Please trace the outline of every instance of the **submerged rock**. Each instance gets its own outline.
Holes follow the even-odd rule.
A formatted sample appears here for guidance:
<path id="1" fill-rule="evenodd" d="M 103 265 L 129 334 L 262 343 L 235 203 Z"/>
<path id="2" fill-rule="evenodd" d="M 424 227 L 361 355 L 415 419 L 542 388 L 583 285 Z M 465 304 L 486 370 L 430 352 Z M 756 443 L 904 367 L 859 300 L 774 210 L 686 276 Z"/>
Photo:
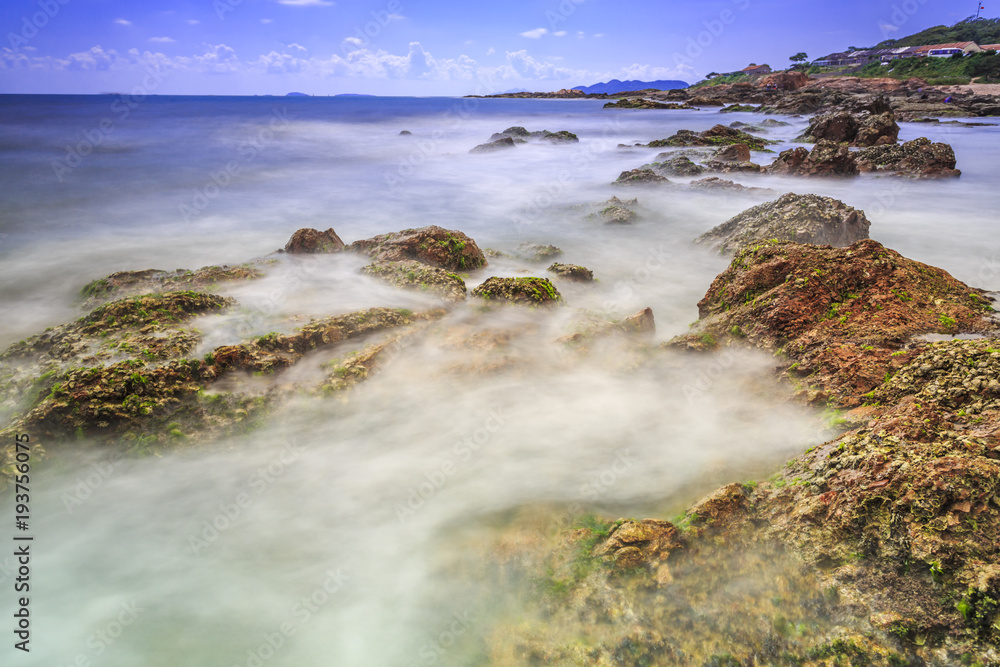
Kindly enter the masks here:
<path id="1" fill-rule="evenodd" d="M 476 154 L 489 153 L 516 147 L 515 140 L 510 137 L 503 137 L 477 146 L 471 149 L 469 153 Z"/>
<path id="2" fill-rule="evenodd" d="M 709 177 L 694 181 L 688 185 L 689 189 L 698 190 L 705 190 L 747 194 L 768 195 L 776 194 L 773 190 L 765 188 L 753 187 L 749 187 L 716 177 Z"/>
<path id="3" fill-rule="evenodd" d="M 801 147 L 784 151 L 779 156 L 766 170 L 770 173 L 780 175 L 803 176 L 853 176 L 859 173 L 858 166 L 853 155 L 845 145 L 821 139 L 811 151 Z"/>
<path id="4" fill-rule="evenodd" d="M 609 225 L 625 225 L 632 224 L 640 217 L 632 208 L 638 205 L 638 200 L 635 198 L 624 200 L 614 196 L 610 200 L 593 205 L 600 210 L 598 210 L 590 215 L 589 218 L 599 220 Z"/>
<path id="5" fill-rule="evenodd" d="M 666 178 L 657 174 L 651 169 L 633 169 L 633 170 L 622 172 L 613 185 L 630 185 L 653 184 L 670 184 L 671 182 Z"/>
<path id="6" fill-rule="evenodd" d="M 301 254 L 330 253 L 343 251 L 345 247 L 344 243 L 332 228 L 323 232 L 309 228 L 304 228 L 296 231 L 284 247 L 286 253 Z"/>
<path id="7" fill-rule="evenodd" d="M 870 223 L 863 212 L 832 198 L 815 195 L 798 195 L 790 192 L 776 200 L 753 207 L 741 213 L 696 239 L 696 243 L 709 245 L 723 253 L 734 253 L 749 245 L 773 239 L 783 241 L 840 247 L 847 246 L 869 237 Z"/>
<path id="8" fill-rule="evenodd" d="M 669 138 L 650 142 L 648 147 L 722 146 L 741 143 L 747 145 L 751 150 L 760 151 L 767 150 L 768 140 L 723 125 L 717 124 L 708 130 L 699 133 L 688 130 L 682 130 Z"/>
<path id="9" fill-rule="evenodd" d="M 546 270 L 565 279 L 578 282 L 593 282 L 593 272 L 585 267 L 577 265 L 554 263 Z"/>
<path id="10" fill-rule="evenodd" d="M 519 256 L 529 261 L 536 262 L 544 262 L 553 259 L 562 255 L 563 251 L 559 248 L 553 245 L 546 245 L 530 243 L 523 243 L 518 246 Z"/>
<path id="11" fill-rule="evenodd" d="M 654 172 L 660 175 L 669 176 L 696 176 L 703 173 L 704 169 L 685 156 L 676 156 L 653 166 Z"/>
<path id="12" fill-rule="evenodd" d="M 467 289 L 464 280 L 454 273 L 413 260 L 405 260 L 390 262 L 378 262 L 363 267 L 361 272 L 401 288 L 424 291 L 436 294 L 450 300 L 462 300 L 466 298 Z"/>
<path id="13" fill-rule="evenodd" d="M 956 158 L 951 146 L 944 143 L 932 143 L 928 138 L 919 138 L 900 145 L 881 146 L 864 149 L 854 155 L 859 170 L 863 173 L 888 173 L 919 178 L 937 178 L 956 177 L 961 175 L 961 171 L 956 168 Z"/>
<path id="14" fill-rule="evenodd" d="M 640 109 L 682 110 L 696 110 L 697 108 L 685 103 L 667 102 L 667 103 L 636 97 L 624 98 L 614 102 L 609 102 L 605 104 L 603 108 Z"/>
<path id="15" fill-rule="evenodd" d="M 648 307 L 624 319 L 622 323 L 623 329 L 632 333 L 651 334 L 655 333 L 655 319 L 652 309 Z"/>
<path id="16" fill-rule="evenodd" d="M 535 277 L 513 278 L 507 278 L 491 277 L 482 284 L 472 290 L 472 295 L 490 301 L 500 301 L 518 304 L 536 306 L 550 306 L 564 301 L 555 286 L 547 279 Z"/>
<path id="17" fill-rule="evenodd" d="M 221 283 L 253 280 L 264 276 L 263 270 L 245 263 L 239 266 L 209 266 L 193 271 L 181 269 L 172 272 L 153 269 L 117 272 L 87 284 L 80 292 L 84 308 L 90 308 L 110 299 L 143 293 L 210 289 Z"/>
<path id="18" fill-rule="evenodd" d="M 423 227 L 425 228 L 403 230 L 399 232 L 380 235 L 369 239 L 356 241 L 349 246 L 349 250 L 369 256 L 377 262 L 388 262 L 410 260 L 415 260 L 429 265 L 454 271 L 469 271 L 487 266 L 487 260 L 475 241 L 460 231 L 449 230 L 436 226 Z"/>

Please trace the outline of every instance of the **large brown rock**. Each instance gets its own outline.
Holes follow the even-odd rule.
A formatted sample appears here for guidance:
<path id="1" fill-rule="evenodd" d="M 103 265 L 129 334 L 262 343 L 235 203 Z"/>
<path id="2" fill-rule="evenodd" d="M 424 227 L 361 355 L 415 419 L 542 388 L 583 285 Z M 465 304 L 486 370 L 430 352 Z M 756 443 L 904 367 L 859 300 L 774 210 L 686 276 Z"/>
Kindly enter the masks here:
<path id="1" fill-rule="evenodd" d="M 920 138 L 898 145 L 876 146 L 859 151 L 854 155 L 859 170 L 864 173 L 874 172 L 879 173 L 888 173 L 919 178 L 931 178 L 956 177 L 961 175 L 961 171 L 956 168 L 956 160 L 954 152 L 950 145 L 943 143 L 932 143 L 928 138 Z"/>
<path id="2" fill-rule="evenodd" d="M 454 271 L 474 270 L 487 266 L 487 260 L 475 241 L 460 231 L 448 230 L 435 225 L 422 228 L 405 230 L 354 242 L 349 246 L 349 250 L 369 256 L 377 262 L 388 262 L 408 260 L 415 260 L 429 265 Z"/>
<path id="3" fill-rule="evenodd" d="M 323 232 L 310 228 L 304 228 L 296 231 L 284 247 L 285 252 L 296 254 L 310 254 L 339 252 L 345 249 L 345 244 L 332 228 Z"/>
<path id="4" fill-rule="evenodd" d="M 751 152 L 748 146 L 742 143 L 738 143 L 727 146 L 716 153 L 713 159 L 729 162 L 749 162 L 751 159 Z"/>
<path id="5" fill-rule="evenodd" d="M 814 399 L 831 405 L 854 407 L 863 402 L 863 395 L 882 384 L 887 371 L 903 361 L 892 355 L 914 336 L 927 333 L 968 333 L 989 331 L 997 326 L 988 319 L 990 305 L 982 290 L 969 287 L 942 270 L 906 258 L 870 239 L 842 248 L 770 241 L 748 246 L 736 255 L 728 269 L 717 277 L 699 306 L 700 321 L 694 330 L 674 344 L 701 348 L 706 333 L 715 342 L 751 343 L 768 350 L 782 350 L 786 357 L 797 362 L 795 372 L 809 377 L 809 384 L 826 388 Z"/>
<path id="6" fill-rule="evenodd" d="M 835 199 L 811 194 L 803 195 L 789 193 L 776 200 L 752 207 L 698 238 L 695 243 L 710 245 L 721 252 L 733 253 L 751 244 L 772 239 L 802 243 L 843 247 L 868 238 L 870 223 L 864 213 Z"/>
<path id="7" fill-rule="evenodd" d="M 854 157 L 845 145 L 821 139 L 811 151 L 799 147 L 782 152 L 772 165 L 767 169 L 770 173 L 780 175 L 807 176 L 852 176 L 858 174 L 859 170 Z"/>

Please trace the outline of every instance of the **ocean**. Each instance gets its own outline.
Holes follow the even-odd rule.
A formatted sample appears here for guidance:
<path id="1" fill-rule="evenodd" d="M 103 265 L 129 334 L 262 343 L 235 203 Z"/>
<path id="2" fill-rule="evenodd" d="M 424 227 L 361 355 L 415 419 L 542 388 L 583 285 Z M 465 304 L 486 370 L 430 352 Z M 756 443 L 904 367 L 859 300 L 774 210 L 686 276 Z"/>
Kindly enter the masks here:
<path id="1" fill-rule="evenodd" d="M 237 264 L 275 252 L 299 227 L 334 228 L 346 242 L 429 224 L 465 232 L 481 246 L 514 255 L 521 242 L 557 245 L 564 261 L 591 268 L 598 283 L 559 285 L 568 305 L 550 312 L 493 313 L 490 327 L 523 332 L 496 356 L 497 369 L 467 373 L 452 334 L 482 325 L 474 303 L 462 305 L 344 400 L 300 397 L 251 433 L 208 446 L 192 442 L 165 456 L 121 459 L 84 441 L 59 449 L 34 479 L 35 650 L 24 664 L 320 666 L 479 664 L 501 619 L 519 618 L 528 602 L 475 567 L 490 544 L 527 516 L 569 517 L 581 514 L 669 518 L 720 484 L 768 476 L 789 458 L 828 438 L 814 409 L 781 401 L 759 387 L 772 363 L 764 354 L 732 354 L 713 361 L 600 347 L 578 356 L 556 342 L 581 310 L 617 319 L 649 306 L 656 316 L 655 344 L 683 333 L 698 318 L 697 303 L 729 261 L 690 241 L 745 209 L 786 192 L 827 194 L 868 213 L 872 238 L 912 259 L 943 268 L 970 285 L 1000 291 L 1000 236 L 997 229 L 1000 128 L 902 123 L 902 141 L 924 136 L 953 145 L 963 176 L 946 182 L 889 179 L 809 180 L 739 175 L 733 180 L 776 191 L 769 197 L 611 187 L 620 172 L 651 162 L 660 150 L 619 147 L 760 116 L 702 111 L 603 110 L 603 101 L 425 98 L 4 96 L 0 106 L 0 347 L 81 315 L 79 290 L 114 271 Z M 197 355 L 246 336 L 291 330 L 314 318 L 380 305 L 422 310 L 441 305 L 430 295 L 395 290 L 361 275 L 362 257 L 335 254 L 302 266 L 279 255 L 262 280 L 218 288 L 241 304 L 234 312 L 198 321 L 204 340 Z M 477 156 L 468 150 L 510 126 L 577 133 L 579 144 L 533 144 Z M 612 197 L 638 197 L 642 219 L 632 226 L 604 226 L 580 207 Z M 545 275 L 545 266 L 507 256 L 466 280 L 470 288 L 490 276 Z M 808 119 L 778 117 L 791 125 L 768 130 L 776 152 L 792 146 Z M 13 559 L 0 557 L 0 584 L 9 586 Z M 319 370 L 272 380 L 307 384 Z"/>

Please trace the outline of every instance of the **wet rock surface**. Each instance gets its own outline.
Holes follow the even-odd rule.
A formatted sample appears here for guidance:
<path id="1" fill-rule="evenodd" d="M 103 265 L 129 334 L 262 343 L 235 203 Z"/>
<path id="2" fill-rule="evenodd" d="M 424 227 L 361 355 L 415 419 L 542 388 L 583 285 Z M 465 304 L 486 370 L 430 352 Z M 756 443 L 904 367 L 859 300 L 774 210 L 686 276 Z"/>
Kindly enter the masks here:
<path id="1" fill-rule="evenodd" d="M 735 144 L 744 144 L 754 151 L 762 151 L 767 149 L 768 140 L 720 124 L 702 132 L 696 132 L 688 130 L 682 130 L 666 139 L 651 141 L 647 146 L 652 147 L 677 147 L 700 146 L 723 146 Z"/>
<path id="2" fill-rule="evenodd" d="M 900 145 L 882 146 L 865 149 L 857 152 L 854 157 L 860 172 L 881 174 L 886 173 L 917 178 L 948 178 L 960 176 L 962 172 L 956 168 L 956 159 L 953 149 L 948 144 L 932 142 L 926 138 L 919 138 Z"/>
<path id="3" fill-rule="evenodd" d="M 449 230 L 436 226 L 429 226 L 424 228 L 404 230 L 354 242 L 348 247 L 351 251 L 366 255 L 379 262 L 414 260 L 433 266 L 453 271 L 469 271 L 487 266 L 487 260 L 475 241 L 460 231 Z"/>
<path id="4" fill-rule="evenodd" d="M 491 277 L 472 291 L 472 296 L 486 300 L 533 306 L 551 306 L 563 302 L 562 298 L 555 286 L 546 278 L 531 277 L 517 278 L 507 278 Z"/>
<path id="5" fill-rule="evenodd" d="M 555 274 L 562 279 L 578 282 L 592 282 L 594 279 L 592 271 L 583 266 L 558 263 L 554 263 L 546 270 Z"/>
<path id="6" fill-rule="evenodd" d="M 404 289 L 417 290 L 437 294 L 448 300 L 464 300 L 467 292 L 464 280 L 460 276 L 440 268 L 434 267 L 412 260 L 394 262 L 381 262 L 368 265 L 361 269 L 363 273 Z"/>
<path id="7" fill-rule="evenodd" d="M 345 245 L 332 227 L 323 232 L 309 228 L 304 228 L 296 231 L 285 246 L 284 251 L 288 253 L 297 254 L 332 253 L 344 250 Z"/>
<path id="8" fill-rule="evenodd" d="M 832 198 L 815 195 L 800 195 L 789 193 L 776 200 L 749 209 L 696 239 L 696 243 L 708 245 L 724 253 L 732 253 L 752 244 L 771 239 L 818 245 L 846 246 L 868 238 L 870 223 L 864 213 Z"/>

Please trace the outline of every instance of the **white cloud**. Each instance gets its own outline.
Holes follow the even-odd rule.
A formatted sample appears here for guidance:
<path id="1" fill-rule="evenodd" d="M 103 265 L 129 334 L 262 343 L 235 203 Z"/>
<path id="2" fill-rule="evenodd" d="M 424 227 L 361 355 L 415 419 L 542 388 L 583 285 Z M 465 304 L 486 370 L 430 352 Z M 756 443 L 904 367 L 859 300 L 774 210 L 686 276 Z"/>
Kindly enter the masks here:
<path id="1" fill-rule="evenodd" d="M 544 28 L 538 28 L 536 29 L 520 33 L 519 32 L 520 36 L 532 39 L 538 39 L 549 33 L 548 29 Z"/>
<path id="2" fill-rule="evenodd" d="M 568 31 L 558 31 L 553 33 L 554 36 L 558 37 L 562 37 L 566 35 Z"/>
<path id="3" fill-rule="evenodd" d="M 153 37 L 149 38 L 149 42 L 160 43 L 172 43 L 176 41 L 172 38 L 167 36 L 161 37 Z"/>
<path id="4" fill-rule="evenodd" d="M 269 24 L 273 23 L 273 20 L 268 18 L 263 18 L 259 21 L 263 24 Z"/>
<path id="5" fill-rule="evenodd" d="M 494 55 L 496 52 L 495 48 L 491 46 L 487 51 L 486 54 L 487 56 Z"/>
<path id="6" fill-rule="evenodd" d="M 126 26 L 131 26 L 132 22 L 126 19 L 120 18 L 115 20 L 114 19 L 114 23 L 119 25 Z"/>
<path id="7" fill-rule="evenodd" d="M 327 0 L 277 0 L 278 3 L 288 6 L 295 6 L 299 7 L 310 6 L 331 6 L 335 4 Z"/>
<path id="8" fill-rule="evenodd" d="M 597 33 L 592 36 L 595 38 L 601 38 L 605 36 L 603 33 Z"/>
<path id="9" fill-rule="evenodd" d="M 189 19 L 188 18 L 187 23 L 191 25 L 196 25 L 200 24 L 200 21 L 196 19 Z"/>
<path id="10" fill-rule="evenodd" d="M 692 78 L 695 74 L 690 66 L 682 64 L 675 68 L 668 68 L 659 66 L 643 65 L 636 63 L 621 69 L 616 78 L 627 80 L 640 80 L 647 81 Z"/>
<path id="11" fill-rule="evenodd" d="M 296 43 L 292 43 L 287 45 L 286 44 L 287 48 L 292 49 L 303 52 L 307 52 L 309 50 L 304 47 Z"/>
<path id="12" fill-rule="evenodd" d="M 264 54 L 241 59 L 234 49 L 224 44 L 206 44 L 201 55 L 168 56 L 161 53 L 131 49 L 125 54 L 99 46 L 61 58 L 17 53 L 8 48 L 0 48 L 0 70 L 19 69 L 35 70 L 41 73 L 48 71 L 121 71 L 140 72 L 151 65 L 158 71 L 226 75 L 290 74 L 317 77 L 346 77 L 438 81 L 493 82 L 492 91 L 504 90 L 512 81 L 523 87 L 531 87 L 532 83 L 549 82 L 537 86 L 541 91 L 614 78 L 650 80 L 659 79 L 693 79 L 693 73 L 682 68 L 669 69 L 651 65 L 633 64 L 617 72 L 594 72 L 565 66 L 554 58 L 539 61 L 525 50 L 505 53 L 505 62 L 498 66 L 482 66 L 465 54 L 452 58 L 438 57 L 429 52 L 418 42 L 411 42 L 403 55 L 372 48 L 349 38 L 343 42 L 350 47 L 329 56 L 312 56 L 298 43 Z"/>
<path id="13" fill-rule="evenodd" d="M 880 24 L 878 26 L 883 33 L 897 32 L 900 28 L 898 26 L 891 24 Z"/>
<path id="14" fill-rule="evenodd" d="M 577 38 L 582 39 L 586 38 L 585 37 L 585 33 L 582 31 L 578 31 L 577 34 Z"/>
<path id="15" fill-rule="evenodd" d="M 349 44 L 359 48 L 365 45 L 365 41 L 357 37 L 348 37 L 343 40 L 343 43 Z"/>

